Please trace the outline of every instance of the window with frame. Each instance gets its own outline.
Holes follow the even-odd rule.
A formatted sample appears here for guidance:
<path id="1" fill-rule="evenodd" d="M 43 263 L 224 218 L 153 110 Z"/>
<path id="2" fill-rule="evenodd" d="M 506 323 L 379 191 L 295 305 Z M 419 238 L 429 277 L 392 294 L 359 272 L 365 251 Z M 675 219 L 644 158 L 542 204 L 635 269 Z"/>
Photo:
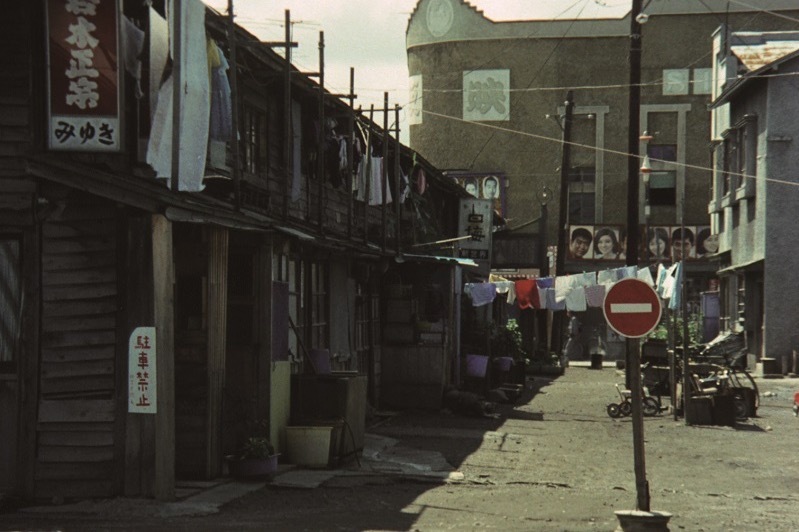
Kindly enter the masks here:
<path id="1" fill-rule="evenodd" d="M 650 174 L 649 191 L 649 206 L 672 206 L 676 204 L 676 171 L 654 171 Z"/>
<path id="2" fill-rule="evenodd" d="M 723 194 L 727 195 L 732 191 L 742 187 L 742 196 L 752 196 L 755 192 L 755 177 L 757 169 L 757 115 L 745 115 L 735 126 L 727 130 L 723 135 L 724 148 L 723 153 Z"/>
<path id="3" fill-rule="evenodd" d="M 312 262 L 309 269 L 310 277 L 309 282 L 310 332 L 310 345 L 318 348 L 327 347 L 329 340 L 329 307 L 328 302 L 329 290 L 329 286 L 328 268 L 326 264 L 319 262 Z"/>
<path id="4" fill-rule="evenodd" d="M 647 154 L 651 160 L 653 168 L 649 180 L 649 187 L 648 204 L 651 206 L 672 206 L 676 205 L 676 171 L 672 170 L 665 170 L 669 165 L 663 163 L 673 163 L 677 161 L 677 144 L 647 144 Z"/>
<path id="5" fill-rule="evenodd" d="M 0 237 L 0 373 L 3 369 L 14 370 L 18 356 L 17 350 L 19 346 L 21 330 L 22 295 L 22 276 L 20 243 L 18 239 Z"/>
<path id="6" fill-rule="evenodd" d="M 289 317 L 294 326 L 290 329 L 289 340 L 289 350 L 296 356 L 300 356 L 298 337 L 302 342 L 306 342 L 305 327 L 305 321 L 303 313 L 303 302 L 302 263 L 292 257 L 288 254 L 280 254 L 278 257 L 278 270 L 277 274 L 278 280 L 288 283 L 288 309 Z"/>
<path id="7" fill-rule="evenodd" d="M 571 169 L 568 176 L 569 182 L 568 196 L 569 214 L 569 224 L 577 225 L 582 224 L 593 224 L 595 221 L 595 181 L 596 179 L 594 167 L 576 167 Z"/>
<path id="8" fill-rule="evenodd" d="M 268 137 L 267 117 L 265 112 L 251 105 L 245 105 L 243 112 L 243 127 L 244 133 L 242 141 L 244 153 L 244 159 L 243 163 L 244 171 L 253 174 L 259 174 L 267 171 Z"/>

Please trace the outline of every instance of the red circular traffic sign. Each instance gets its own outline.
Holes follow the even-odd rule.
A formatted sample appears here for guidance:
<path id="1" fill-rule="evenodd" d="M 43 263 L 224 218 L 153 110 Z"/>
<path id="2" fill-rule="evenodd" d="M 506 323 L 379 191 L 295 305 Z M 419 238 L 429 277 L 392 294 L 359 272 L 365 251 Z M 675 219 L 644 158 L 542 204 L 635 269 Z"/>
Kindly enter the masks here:
<path id="1" fill-rule="evenodd" d="M 603 305 L 603 310 L 606 320 L 613 330 L 624 337 L 633 338 L 639 338 L 648 334 L 656 327 L 660 320 L 662 311 L 660 298 L 654 289 L 647 283 L 636 278 L 626 278 L 615 283 L 606 293 Z"/>

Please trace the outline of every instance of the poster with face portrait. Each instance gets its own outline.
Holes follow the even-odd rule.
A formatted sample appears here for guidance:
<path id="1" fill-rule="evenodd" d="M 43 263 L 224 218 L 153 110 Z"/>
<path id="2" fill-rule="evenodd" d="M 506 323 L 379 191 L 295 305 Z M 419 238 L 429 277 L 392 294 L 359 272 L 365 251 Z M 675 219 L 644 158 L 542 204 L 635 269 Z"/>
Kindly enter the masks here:
<path id="1" fill-rule="evenodd" d="M 593 244 L 594 226 L 571 226 L 567 244 L 566 256 L 567 260 L 578 261 L 593 258 Z"/>
<path id="2" fill-rule="evenodd" d="M 613 261 L 625 260 L 625 248 L 626 242 L 624 238 L 625 234 L 621 228 L 616 226 L 595 226 L 594 230 L 592 246 L 593 256 L 594 260 Z"/>
<path id="3" fill-rule="evenodd" d="M 498 173 L 456 173 L 451 175 L 456 182 L 462 186 L 466 191 L 474 197 L 480 199 L 488 199 L 492 200 L 493 209 L 498 212 L 504 217 L 508 216 L 507 209 L 506 193 L 507 187 L 507 178 L 504 174 Z"/>
<path id="4" fill-rule="evenodd" d="M 697 226 L 696 236 L 695 257 L 698 259 L 706 258 L 713 255 L 718 252 L 719 248 L 718 234 L 713 234 L 710 226 Z"/>
<path id="5" fill-rule="evenodd" d="M 671 225 L 669 226 L 639 226 L 639 260 L 643 262 L 678 262 L 682 260 L 702 260 L 716 253 L 719 249 L 718 235 L 712 235 L 710 226 L 687 226 Z M 626 261 L 627 237 L 626 227 L 617 225 L 576 225 L 569 227 L 567 259 L 572 261 L 588 259 L 599 261 Z"/>

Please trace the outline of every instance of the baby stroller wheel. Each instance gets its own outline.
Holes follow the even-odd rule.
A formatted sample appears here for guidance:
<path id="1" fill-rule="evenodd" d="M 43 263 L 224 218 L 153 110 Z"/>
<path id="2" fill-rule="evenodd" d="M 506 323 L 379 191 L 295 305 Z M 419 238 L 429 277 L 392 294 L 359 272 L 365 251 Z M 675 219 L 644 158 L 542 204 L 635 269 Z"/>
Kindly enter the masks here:
<path id="1" fill-rule="evenodd" d="M 608 415 L 612 418 L 619 418 L 621 415 L 620 406 L 615 403 L 611 403 L 607 405 L 606 410 Z"/>
<path id="2" fill-rule="evenodd" d="M 648 416 L 653 416 L 657 415 L 660 411 L 660 405 L 655 397 L 645 397 L 643 400 L 643 415 Z"/>
<path id="3" fill-rule="evenodd" d="M 630 416 L 632 410 L 630 401 L 625 401 L 621 403 L 620 407 L 620 411 L 623 416 Z"/>
<path id="4" fill-rule="evenodd" d="M 736 394 L 734 397 L 734 405 L 735 409 L 736 419 L 741 420 L 748 418 L 748 408 L 745 399 L 740 395 Z"/>

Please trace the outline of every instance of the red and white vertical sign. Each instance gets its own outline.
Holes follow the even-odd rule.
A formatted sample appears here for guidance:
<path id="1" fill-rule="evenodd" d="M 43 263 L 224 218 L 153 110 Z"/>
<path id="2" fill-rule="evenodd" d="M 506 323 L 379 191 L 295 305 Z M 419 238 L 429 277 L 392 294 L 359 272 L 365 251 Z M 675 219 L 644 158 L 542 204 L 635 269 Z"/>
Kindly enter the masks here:
<path id="1" fill-rule="evenodd" d="M 55 150 L 84 151 L 121 151 L 121 138 L 120 102 L 121 78 L 119 44 L 119 0 L 46 0 L 48 42 L 48 106 L 49 148 Z"/>
<path id="2" fill-rule="evenodd" d="M 156 368 L 156 332 L 155 327 L 137 327 L 132 333 L 129 339 L 129 374 L 128 413 L 157 413 Z"/>

